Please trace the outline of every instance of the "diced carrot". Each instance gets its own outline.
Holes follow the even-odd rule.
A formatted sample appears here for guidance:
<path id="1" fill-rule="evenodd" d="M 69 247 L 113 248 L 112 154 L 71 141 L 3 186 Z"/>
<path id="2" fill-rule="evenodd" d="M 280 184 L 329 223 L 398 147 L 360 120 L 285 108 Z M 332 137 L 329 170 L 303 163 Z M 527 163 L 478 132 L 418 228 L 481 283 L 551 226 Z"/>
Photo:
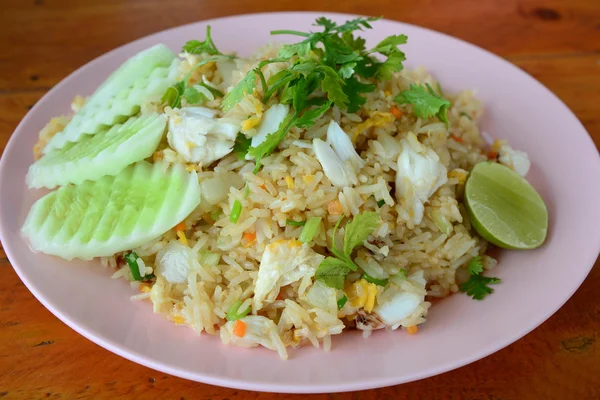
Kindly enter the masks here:
<path id="1" fill-rule="evenodd" d="M 415 326 L 410 326 L 406 328 L 406 330 L 409 335 L 413 335 L 417 333 L 419 329 L 417 325 L 413 325 Z"/>
<path id="2" fill-rule="evenodd" d="M 396 107 L 395 106 L 391 106 L 389 112 L 394 115 L 394 117 L 398 118 L 402 117 L 403 113 L 403 112 Z"/>
<path id="3" fill-rule="evenodd" d="M 266 186 L 267 185 L 264 184 L 260 185 L 260 188 L 263 188 L 261 189 L 266 190 Z"/>
<path id="4" fill-rule="evenodd" d="M 247 324 L 241 320 L 236 320 L 235 324 L 234 325 L 233 332 L 236 336 L 241 337 L 245 335 L 247 327 Z"/>
<path id="5" fill-rule="evenodd" d="M 256 238 L 256 233 L 252 232 L 246 232 L 243 234 L 243 238 L 248 242 L 253 242 Z"/>
<path id="6" fill-rule="evenodd" d="M 182 231 L 186 230 L 186 226 L 184 221 L 183 221 L 179 223 L 174 227 L 175 231 Z"/>
<path id="7" fill-rule="evenodd" d="M 490 151 L 488 154 L 488 158 L 489 160 L 493 160 L 497 158 L 498 154 L 498 152 L 494 151 Z"/>
<path id="8" fill-rule="evenodd" d="M 450 137 L 455 141 L 458 143 L 462 143 L 463 141 L 464 140 L 460 137 L 456 136 L 453 134 L 451 134 Z"/>
<path id="9" fill-rule="evenodd" d="M 327 209 L 329 214 L 334 215 L 340 215 L 343 213 L 342 206 L 339 200 L 333 200 L 327 204 Z"/>

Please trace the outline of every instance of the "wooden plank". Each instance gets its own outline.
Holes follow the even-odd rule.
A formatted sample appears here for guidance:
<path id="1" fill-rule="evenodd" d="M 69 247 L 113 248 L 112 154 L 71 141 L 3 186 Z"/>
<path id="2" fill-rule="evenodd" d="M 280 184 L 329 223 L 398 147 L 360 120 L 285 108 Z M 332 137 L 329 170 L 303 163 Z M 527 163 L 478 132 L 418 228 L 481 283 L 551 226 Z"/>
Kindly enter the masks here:
<path id="1" fill-rule="evenodd" d="M 180 24 L 227 14 L 275 10 L 312 9 L 371 14 L 384 14 L 391 18 L 426 26 L 458 36 L 507 57 L 551 89 L 576 113 L 600 148 L 600 53 L 600 9 L 596 0 L 558 1 L 483 0 L 479 1 L 405 1 L 375 0 L 371 2 L 328 3 L 283 1 L 235 3 L 231 0 L 203 2 L 144 0 L 90 2 L 69 0 L 4 0 L 0 17 L 2 52 L 0 56 L 0 153 L 18 123 L 32 105 L 53 85 L 80 65 L 112 48 L 152 32 Z M 237 391 L 192 382 L 159 373 L 116 356 L 85 339 L 58 320 L 31 295 L 12 269 L 0 244 L 0 398 L 23 399 L 60 398 L 221 399 L 300 399 L 306 397 Z M 508 348 L 469 366 L 425 380 L 394 387 L 354 393 L 310 396 L 315 399 L 583 399 L 600 398 L 600 359 L 599 355 L 600 301 L 596 289 L 600 283 L 600 262 L 597 262 L 588 279 L 563 308 L 540 327 Z"/>
<path id="2" fill-rule="evenodd" d="M 4 0 L 0 17 L 3 33 L 0 37 L 0 89 L 49 88 L 80 66 L 111 49 L 154 32 L 183 24 L 225 15 L 266 11 L 319 10 L 383 15 L 390 18 L 420 25 L 456 36 L 506 57 L 542 54 L 588 53 L 600 51 L 600 9 L 596 0 L 557 1 L 531 0 L 467 0 L 447 1 L 375 0 L 367 2 L 355 0 L 339 5 L 335 2 L 298 1 L 286 0 L 277 2 L 255 1 L 241 4 L 234 0 L 223 0 L 218 2 L 177 0 L 97 1 L 66 0 Z"/>

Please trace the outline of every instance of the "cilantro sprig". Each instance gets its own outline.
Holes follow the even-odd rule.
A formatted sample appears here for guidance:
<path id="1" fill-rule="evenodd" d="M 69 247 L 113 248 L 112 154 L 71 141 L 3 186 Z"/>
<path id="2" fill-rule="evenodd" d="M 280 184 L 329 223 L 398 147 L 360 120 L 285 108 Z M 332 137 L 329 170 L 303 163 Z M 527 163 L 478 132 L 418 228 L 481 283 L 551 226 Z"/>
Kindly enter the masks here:
<path id="1" fill-rule="evenodd" d="M 381 220 L 378 214 L 374 212 L 367 212 L 357 215 L 345 226 L 344 239 L 342 249 L 338 249 L 336 243 L 336 233 L 343 218 L 340 219 L 334 228 L 333 232 L 332 243 L 330 250 L 333 255 L 325 258 L 318 267 L 315 275 L 316 279 L 322 280 L 328 286 L 338 289 L 343 289 L 346 277 L 350 271 L 356 271 L 358 267 L 351 257 L 354 248 L 362 244 L 375 230 L 380 224 Z"/>
<path id="2" fill-rule="evenodd" d="M 471 259 L 467 267 L 470 276 L 469 280 L 463 283 L 459 286 L 459 290 L 476 300 L 481 300 L 486 296 L 494 292 L 494 290 L 488 285 L 495 284 L 502 282 L 499 278 L 493 277 L 487 277 L 480 275 L 483 271 L 483 266 L 480 255 Z"/>
<path id="3" fill-rule="evenodd" d="M 411 84 L 409 89 L 398 94 L 394 99 L 394 101 L 400 104 L 411 104 L 413 107 L 413 112 L 417 117 L 425 119 L 437 116 L 439 120 L 447 124 L 449 123 L 447 115 L 447 111 L 451 104 L 450 102 L 436 93 L 427 82 L 424 86 Z"/>
<path id="4" fill-rule="evenodd" d="M 197 87 L 189 86 L 190 77 L 196 69 L 208 63 L 223 60 L 235 58 L 233 56 L 224 54 L 219 51 L 212 40 L 211 33 L 211 27 L 207 25 L 206 32 L 206 37 L 204 41 L 190 40 L 183 46 L 182 51 L 192 54 L 207 54 L 212 56 L 201 61 L 194 65 L 182 80 L 177 82 L 166 90 L 161 99 L 161 103 L 165 104 L 173 108 L 181 107 L 181 100 L 185 99 L 187 104 L 194 105 L 201 104 L 208 100 L 205 95 L 198 90 Z M 223 93 L 203 83 L 199 83 L 200 86 L 204 86 L 215 96 L 223 97 Z"/>
<path id="5" fill-rule="evenodd" d="M 405 56 L 398 46 L 406 43 L 407 37 L 403 35 L 394 35 L 385 39 L 368 51 L 365 46 L 365 40 L 353 34 L 357 31 L 373 28 L 370 23 L 381 18 L 361 17 L 338 24 L 324 17 L 317 19 L 314 25 L 323 29 L 317 32 L 304 32 L 289 30 L 272 30 L 271 35 L 295 35 L 303 38 L 300 42 L 282 46 L 276 58 L 261 61 L 255 68 L 251 69 L 225 97 L 222 103 L 222 112 L 227 112 L 243 99 L 245 94 L 254 93 L 260 83 L 262 90 L 262 101 L 266 105 L 273 96 L 278 95 L 280 104 L 290 104 L 292 109 L 286 119 L 281 123 L 276 132 L 272 132 L 261 144 L 248 150 L 248 154 L 256 160 L 255 173 L 260 169 L 261 160 L 273 152 L 293 127 L 308 128 L 334 105 L 351 113 L 358 111 L 366 101 L 364 95 L 375 90 L 376 86 L 366 81 L 370 78 L 387 79 L 391 78 L 393 72 L 402 70 Z M 291 61 L 292 65 L 266 79 L 262 69 L 270 63 Z M 385 59 L 376 59 L 377 54 Z"/>
<path id="6" fill-rule="evenodd" d="M 211 27 L 209 24 L 206 28 L 206 37 L 204 41 L 192 40 L 186 42 L 182 49 L 184 51 L 191 54 L 199 54 L 206 53 L 210 55 L 223 55 L 217 48 L 214 43 L 211 36 Z"/>

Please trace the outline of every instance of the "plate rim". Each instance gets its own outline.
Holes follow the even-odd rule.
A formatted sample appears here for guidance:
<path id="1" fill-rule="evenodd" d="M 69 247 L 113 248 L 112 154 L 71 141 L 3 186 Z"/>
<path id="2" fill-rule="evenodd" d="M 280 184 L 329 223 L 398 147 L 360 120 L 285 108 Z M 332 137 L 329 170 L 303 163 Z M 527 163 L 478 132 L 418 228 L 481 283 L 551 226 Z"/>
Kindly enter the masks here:
<path id="1" fill-rule="evenodd" d="M 33 282 L 25 278 L 23 270 L 12 262 L 16 259 L 11 248 L 4 246 L 4 224 L 0 219 L 0 240 L 11 265 L 23 283 L 39 302 L 66 325 L 87 339 L 111 352 L 131 361 L 149 368 L 185 379 L 224 387 L 255 391 L 287 393 L 321 393 L 344 392 L 385 387 L 419 380 L 457 369 L 486 357 L 509 346 L 537 328 L 558 311 L 571 298 L 588 276 L 595 263 L 597 257 L 591 256 L 588 261 L 589 267 L 574 289 L 556 309 L 540 314 L 530 327 L 502 341 L 487 345 L 481 350 L 459 360 L 429 369 L 425 372 L 394 378 L 379 378 L 342 384 L 313 384 L 306 388 L 291 384 L 258 383 L 240 378 L 232 378 L 206 373 L 190 372 L 153 359 L 92 331 L 87 331 L 56 308 L 41 295 Z M 75 76 L 84 73 L 88 66 L 109 57 L 126 47 L 133 46 L 142 40 L 151 40 L 156 37 L 181 28 L 242 17 L 248 18 L 266 15 L 279 15 L 283 18 L 289 18 L 300 14 L 308 16 L 322 16 L 341 18 L 354 18 L 362 15 L 321 11 L 274 11 L 268 12 L 235 14 L 193 22 L 173 27 L 141 37 L 117 47 L 89 61 L 62 79 L 40 98 L 19 123 L 9 138 L 0 160 L 0 171 L 6 168 L 5 154 L 12 152 L 16 142 L 15 135 L 25 123 L 35 115 L 41 104 Z M 454 36 L 425 27 L 396 20 L 382 18 L 382 21 L 387 21 L 438 35 L 447 40 L 458 41 L 472 50 L 482 52 L 500 62 L 507 68 L 515 69 L 524 74 L 539 87 L 545 91 L 545 95 L 553 97 L 566 109 L 585 133 L 588 146 L 598 149 L 588 131 L 568 105 L 542 83 L 526 71 L 502 57 L 486 49 Z M 600 252 L 600 240 L 596 246 Z M 597 163 L 600 165 L 600 154 Z"/>

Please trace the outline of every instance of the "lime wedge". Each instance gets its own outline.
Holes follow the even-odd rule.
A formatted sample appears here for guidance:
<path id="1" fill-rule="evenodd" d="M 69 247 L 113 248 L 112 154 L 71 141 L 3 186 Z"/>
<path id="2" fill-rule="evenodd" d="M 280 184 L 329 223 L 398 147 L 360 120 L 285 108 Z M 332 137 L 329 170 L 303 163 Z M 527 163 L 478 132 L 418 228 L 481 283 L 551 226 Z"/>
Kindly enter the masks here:
<path id="1" fill-rule="evenodd" d="M 465 187 L 465 201 L 472 225 L 482 237 L 493 244 L 503 248 L 514 249 L 533 249 L 542 245 L 547 235 L 548 223 L 548 214 L 546 206 L 540 195 L 536 191 L 525 179 L 509 168 L 498 163 L 485 162 L 476 165 L 471 172 Z"/>

